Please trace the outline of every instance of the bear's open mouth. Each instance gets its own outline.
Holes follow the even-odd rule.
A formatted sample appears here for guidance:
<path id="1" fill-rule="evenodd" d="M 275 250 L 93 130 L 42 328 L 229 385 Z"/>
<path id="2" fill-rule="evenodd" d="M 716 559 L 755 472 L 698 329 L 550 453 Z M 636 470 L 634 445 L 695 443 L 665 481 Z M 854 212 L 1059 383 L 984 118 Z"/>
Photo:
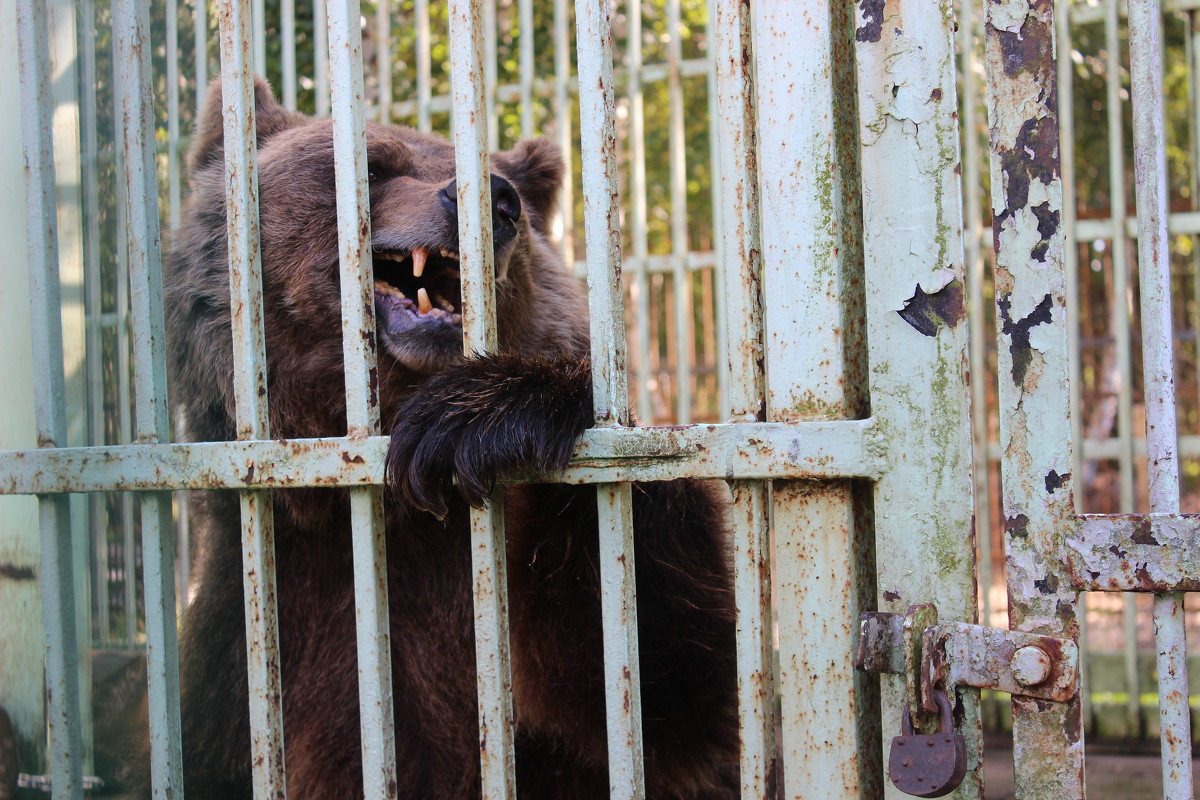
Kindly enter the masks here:
<path id="1" fill-rule="evenodd" d="M 374 254 L 374 286 L 377 308 L 389 318 L 385 323 L 390 330 L 396 328 L 393 315 L 409 317 L 461 326 L 461 288 L 458 253 L 441 247 L 436 253 L 425 247 L 418 247 L 409 252 L 394 250 L 377 250 Z"/>

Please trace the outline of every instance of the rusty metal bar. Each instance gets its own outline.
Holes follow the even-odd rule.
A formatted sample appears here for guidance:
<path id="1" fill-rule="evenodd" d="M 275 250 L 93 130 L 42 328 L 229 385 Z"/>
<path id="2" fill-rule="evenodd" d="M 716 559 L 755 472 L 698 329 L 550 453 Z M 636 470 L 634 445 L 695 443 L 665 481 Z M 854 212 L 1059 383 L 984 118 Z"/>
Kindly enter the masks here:
<path id="1" fill-rule="evenodd" d="M 754 7 L 754 49 L 761 193 L 762 294 L 771 300 L 765 304 L 768 418 L 776 421 L 825 420 L 854 416 L 852 390 L 846 390 L 844 341 L 851 336 L 840 298 L 849 256 L 839 248 L 858 233 L 844 230 L 853 211 L 843 204 L 841 171 L 849 166 L 835 140 L 834 77 L 831 4 L 818 1 L 803 7 L 795 4 L 764 4 Z M 775 545 L 775 601 L 781 634 L 778 644 L 784 794 L 799 798 L 813 785 L 823 785 L 826 798 L 856 798 L 860 796 L 853 641 L 858 613 L 854 588 L 854 535 L 849 483 L 776 483 L 772 499 Z M 837 697 L 838 713 L 812 697 Z"/>
<path id="2" fill-rule="evenodd" d="M 597 427 L 616 427 L 629 425 L 616 151 L 615 112 L 610 6 L 607 0 L 576 0 L 576 27 L 586 242 L 587 248 L 594 414 Z M 617 799 L 645 797 L 633 536 L 631 485 L 622 483 L 597 486 L 610 794 Z"/>
<path id="3" fill-rule="evenodd" d="M 1168 593 L 1200 590 L 1200 516 L 1175 514 L 1083 515 L 1077 518 L 1076 525 L 1066 541 L 1066 557 L 1072 581 L 1076 588 L 1085 591 L 1130 591 Z"/>
<path id="4" fill-rule="evenodd" d="M 157 185 L 153 162 L 154 145 L 148 7 L 144 0 L 121 0 L 113 6 L 114 55 L 123 138 L 120 146 L 125 155 L 123 179 L 130 273 L 130 304 L 133 343 L 137 441 L 148 443 L 169 441 L 164 320 Z M 151 770 L 154 798 L 166 798 L 182 793 L 178 653 L 174 578 L 174 544 L 171 498 L 168 492 L 143 494 L 141 500 L 151 755 Z"/>
<path id="5" fill-rule="evenodd" d="M 0 459 L 20 464 L 20 469 L 0 476 L 0 494 L 221 488 L 232 489 L 382 484 L 387 437 L 220 443 L 136 445 L 0 452 Z M 526 474 L 509 479 L 534 482 L 550 480 L 574 484 L 683 478 L 724 479 L 734 476 L 744 479 L 819 479 L 841 477 L 879 477 L 886 447 L 871 419 L 858 421 L 705 425 L 683 427 L 590 429 L 580 437 L 571 465 L 562 475 Z"/>
<path id="6" fill-rule="evenodd" d="M 716 108 L 714 147 L 722 164 L 719 213 L 729 223 L 717 240 L 725 270 L 718 275 L 724 280 L 728 306 L 725 315 L 729 384 L 730 428 L 740 424 L 748 427 L 765 418 L 765 390 L 759 206 L 751 13 L 748 5 L 717 1 L 710 24 L 713 67 L 713 104 Z M 768 800 L 776 795 L 776 729 L 771 572 L 772 557 L 769 527 L 770 492 L 768 483 L 730 481 L 734 501 L 731 525 L 734 557 L 741 793 L 744 799 Z"/>
<path id="7" fill-rule="evenodd" d="M 1170 259 L 1166 215 L 1168 211 L 1162 64 L 1162 35 L 1159 5 L 1151 0 L 1129 0 L 1128 13 L 1135 178 L 1138 221 L 1138 255 L 1143 343 L 1143 371 L 1146 413 L 1150 511 L 1156 513 L 1179 513 L 1180 493 L 1172 336 Z M 1183 594 L 1156 595 L 1153 609 L 1159 681 L 1159 704 L 1164 792 L 1166 797 L 1189 797 L 1192 793 L 1191 736 Z"/>
<path id="8" fill-rule="evenodd" d="M 482 74 L 485 91 L 485 101 L 488 138 L 487 136 L 488 149 L 497 149 L 499 145 L 499 117 L 496 110 L 498 77 L 497 72 L 497 38 L 498 34 L 496 14 L 496 0 L 479 0 L 482 4 L 482 24 L 484 36 Z"/>
<path id="9" fill-rule="evenodd" d="M 449 7 L 453 127 L 459 216 L 459 245 L 462 273 L 463 352 L 466 357 L 496 350 L 498 343 L 495 308 L 495 282 L 488 141 L 491 118 L 485 96 L 487 68 L 485 62 L 485 0 L 452 0 Z M 476 658 L 482 796 L 488 800 L 504 800 L 515 797 L 515 755 L 504 516 L 502 491 L 495 492 L 486 509 L 471 509 L 471 543 L 475 620 Z"/>
<path id="10" fill-rule="evenodd" d="M 234 386 L 238 440 L 270 438 L 260 244 L 254 75 L 244 45 L 250 34 L 250 19 L 244 4 L 233 0 L 222 0 L 219 8 L 226 198 L 226 229 L 231 294 Z M 286 797 L 282 702 L 276 586 L 273 510 L 268 490 L 251 490 L 240 493 L 249 706 L 254 797 L 258 800 L 273 800 Z"/>
<path id="11" fill-rule="evenodd" d="M 253 71 L 259 75 L 265 75 L 267 67 L 266 40 L 265 0 L 250 0 L 251 12 L 251 36 L 247 41 L 251 43 L 253 55 Z"/>
<path id="12" fill-rule="evenodd" d="M 34 369 L 37 377 L 34 387 L 38 446 L 52 448 L 67 442 L 59 272 L 56 180 L 53 147 L 53 101 L 49 48 L 48 11 L 45 3 L 27 0 L 17 4 L 17 40 L 19 49 L 22 146 L 25 168 L 26 226 Z M 70 511 L 66 495 L 39 496 L 39 520 L 41 539 L 40 574 L 45 653 L 46 724 L 48 729 L 50 774 L 64 798 L 82 799 L 83 746 L 78 666 L 76 602 L 72 570 L 73 544 Z"/>
<path id="13" fill-rule="evenodd" d="M 343 357 L 346 385 L 347 436 L 352 439 L 379 435 L 380 426 L 376 372 L 377 368 L 370 216 L 363 95 L 363 70 L 359 2 L 334 2 L 328 9 L 328 55 L 332 106 L 342 315 Z M 358 675 L 365 797 L 369 800 L 384 800 L 396 780 L 396 767 L 385 534 L 381 490 L 374 486 L 350 490 L 357 634 Z"/>
<path id="14" fill-rule="evenodd" d="M 987 5 L 986 44 L 993 206 L 993 234 L 997 252 L 995 272 L 1001 413 L 1002 468 L 1008 552 L 1009 616 L 1013 629 L 1070 639 L 1077 636 L 1076 594 L 1059 559 L 1074 508 L 1071 477 L 1073 466 L 1070 432 L 1061 422 L 1070 417 L 1066 276 L 1063 268 L 1062 195 L 1059 166 L 1053 7 L 1043 0 L 1008 0 Z M 1083 798 L 1083 748 L 1079 694 L 1071 702 L 1051 705 L 1013 698 L 1013 718 L 1016 795 L 1029 800 Z"/>
<path id="15" fill-rule="evenodd" d="M 717 79 L 717 65 L 716 26 L 717 12 L 715 0 L 705 0 L 707 16 L 706 33 L 708 44 L 706 51 L 706 94 L 710 143 L 709 150 L 710 187 L 712 215 L 712 236 L 716 250 L 724 239 L 722 190 L 723 180 L 719 126 L 720 118 Z M 713 297 L 715 337 L 715 364 L 717 372 L 717 415 L 719 419 L 728 419 L 730 415 L 729 363 L 725 355 L 728 351 L 727 300 L 725 290 L 725 272 L 727 264 L 713 262 Z"/>
<path id="16" fill-rule="evenodd" d="M 974 510 L 971 482 L 970 392 L 964 367 L 968 362 L 962 228 L 952 2 L 927 0 L 901 9 L 888 6 L 860 9 L 855 30 L 862 160 L 863 226 L 872 413 L 889 432 L 889 466 L 874 488 L 875 538 L 879 609 L 903 613 L 912 604 L 933 603 L 944 621 L 976 621 Z M 978 691 L 961 688 L 955 693 L 963 711 L 959 731 L 967 738 L 967 777 L 953 797 L 980 798 L 982 748 Z M 899 729 L 902 709 L 918 704 L 912 686 L 902 678 L 881 680 L 883 740 Z"/>

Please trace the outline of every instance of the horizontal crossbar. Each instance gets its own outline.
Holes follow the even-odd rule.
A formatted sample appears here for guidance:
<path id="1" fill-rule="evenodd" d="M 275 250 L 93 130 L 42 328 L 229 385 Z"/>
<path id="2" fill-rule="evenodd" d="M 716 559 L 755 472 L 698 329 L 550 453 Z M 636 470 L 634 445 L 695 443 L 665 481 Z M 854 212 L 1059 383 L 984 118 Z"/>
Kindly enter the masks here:
<path id="1" fill-rule="evenodd" d="M 241 441 L 180 444 L 139 444 L 101 447 L 55 448 L 0 452 L 0 494 L 47 494 L 67 492 L 127 491 L 218 488 L 229 489 L 382 485 L 388 437 Z M 512 482 L 552 481 L 577 484 L 678 479 L 826 479 L 852 477 L 877 478 L 882 467 L 881 451 L 872 419 L 828 422 L 715 424 L 667 427 L 590 429 L 582 435 L 567 471 L 562 475 L 530 474 L 509 477 Z"/>

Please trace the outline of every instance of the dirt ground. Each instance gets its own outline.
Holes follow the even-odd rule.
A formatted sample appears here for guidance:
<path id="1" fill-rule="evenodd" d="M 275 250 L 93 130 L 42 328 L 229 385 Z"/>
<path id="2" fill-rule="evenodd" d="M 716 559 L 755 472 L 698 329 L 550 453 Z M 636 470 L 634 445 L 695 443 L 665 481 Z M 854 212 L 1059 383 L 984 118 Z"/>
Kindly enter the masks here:
<path id="1" fill-rule="evenodd" d="M 1088 800 L 1162 800 L 1161 763 L 1157 754 L 1127 753 L 1114 753 L 1109 749 L 1089 749 L 1085 757 L 1086 788 Z M 1010 747 L 989 737 L 985 747 L 984 771 L 986 800 L 1014 800 L 1012 751 Z M 1200 775 L 1200 758 L 1193 761 L 1193 775 Z"/>

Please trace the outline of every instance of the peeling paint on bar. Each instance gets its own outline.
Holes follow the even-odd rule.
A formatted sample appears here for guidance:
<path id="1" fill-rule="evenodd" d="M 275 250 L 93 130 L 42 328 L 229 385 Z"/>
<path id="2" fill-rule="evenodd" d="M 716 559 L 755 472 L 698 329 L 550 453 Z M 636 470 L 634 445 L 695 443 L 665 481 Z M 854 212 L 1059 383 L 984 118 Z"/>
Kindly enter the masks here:
<path id="1" fill-rule="evenodd" d="M 39 446 L 52 448 L 67 441 L 59 278 L 56 182 L 53 149 L 53 117 L 47 4 L 38 0 L 17 3 L 17 40 L 19 45 L 22 147 L 25 167 L 26 229 L 31 310 L 36 426 Z M 46 721 L 50 775 L 55 785 L 62 787 L 58 796 L 72 800 L 82 799 L 82 747 L 75 590 L 72 572 L 72 531 L 67 496 L 40 496 L 39 501 L 41 595 L 45 653 Z"/>
<path id="2" fill-rule="evenodd" d="M 266 440 L 269 436 L 265 342 L 260 245 L 254 74 L 245 45 L 252 31 L 247 7 L 236 0 L 222 0 L 218 10 L 221 58 L 228 256 L 229 260 L 237 438 Z M 281 800 L 286 797 L 282 701 L 277 610 L 273 510 L 269 491 L 251 489 L 240 494 L 241 526 L 253 791 L 256 800 Z"/>
<path id="3" fill-rule="evenodd" d="M 362 52 L 359 3 L 351 0 L 328 5 L 328 55 L 333 124 L 347 425 L 350 439 L 380 434 L 369 200 L 366 153 Z M 385 800 L 396 781 L 390 635 L 382 492 L 375 486 L 351 490 L 350 495 L 357 635 L 358 679 L 365 800 Z M 323 89 L 318 82 L 318 99 Z"/>
<path id="4" fill-rule="evenodd" d="M 751 31 L 753 21 L 748 4 L 717 1 L 710 23 L 713 49 L 718 160 L 722 165 L 719 190 L 714 189 L 718 216 L 727 222 L 719 239 L 727 308 L 723 311 L 729 378 L 730 429 L 747 429 L 765 418 L 764 348 L 762 339 L 761 250 Z M 777 795 L 774 624 L 772 617 L 772 557 L 769 527 L 770 493 L 769 484 L 730 480 L 733 499 L 731 530 L 734 556 L 741 793 L 743 800 L 771 800 Z"/>
<path id="5" fill-rule="evenodd" d="M 762 255 L 762 293 L 765 298 L 767 418 L 773 421 L 832 420 L 856 416 L 864 380 L 853 368 L 854 352 L 861 340 L 862 324 L 851 301 L 851 284 L 858 270 L 859 203 L 848 189 L 858 184 L 856 135 L 839 129 L 839 104 L 854 106 L 854 85 L 840 86 L 836 60 L 852 55 L 839 52 L 834 42 L 840 32 L 832 2 L 766 3 L 753 7 Z M 783 793 L 792 797 L 803 796 L 812 785 L 825 784 L 824 797 L 849 799 L 872 793 L 860 784 L 860 750 L 853 640 L 859 611 L 855 557 L 856 531 L 851 483 L 781 482 L 773 487 L 772 507 L 776 550 L 774 600 L 778 615 Z"/>
<path id="6" fill-rule="evenodd" d="M 942 621 L 972 623 L 976 620 L 974 515 L 968 381 L 968 325 L 961 323 L 964 276 L 953 4 L 947 0 L 924 0 L 901 8 L 890 3 L 863 3 L 858 17 L 856 54 L 858 65 L 867 315 L 871 353 L 871 409 L 888 440 L 888 466 L 874 490 L 878 609 L 903 613 L 916 604 L 933 603 Z M 958 730 L 967 740 L 967 777 L 952 797 L 980 798 L 982 749 L 977 690 L 960 688 L 955 693 L 962 716 Z M 917 702 L 915 677 L 881 679 L 884 745 L 899 731 L 902 708 Z M 887 797 L 900 796 L 889 784 Z"/>
<path id="7" fill-rule="evenodd" d="M 452 0 L 449 4 L 452 111 L 456 165 L 462 283 L 463 352 L 466 356 L 495 351 L 498 339 L 496 326 L 488 115 L 486 88 L 491 72 L 485 64 L 485 0 Z M 486 800 L 507 800 L 515 797 L 515 752 L 508 614 L 508 597 L 503 505 L 498 492 L 486 509 L 470 509 L 474 603 L 477 688 L 482 795 Z M 522 41 L 528 38 L 522 27 Z"/>
<path id="8" fill-rule="evenodd" d="M 0 494 L 223 488 L 228 489 L 382 485 L 387 437 L 343 438 L 114 446 L 0 452 L 0 462 L 10 467 L 0 474 Z M 871 420 L 819 423 L 699 425 L 681 427 L 590 429 L 582 435 L 569 468 L 561 475 L 532 474 L 508 477 L 508 481 L 535 482 L 551 479 L 573 484 L 681 478 L 728 479 L 879 477 L 886 445 Z"/>
<path id="9" fill-rule="evenodd" d="M 146 0 L 122 0 L 113 4 L 114 58 L 122 136 L 120 148 L 124 156 L 122 180 L 129 272 L 131 328 L 136 417 L 135 440 L 144 443 L 169 441 L 169 429 L 159 221 L 154 156 L 149 12 Z M 174 576 L 174 544 L 171 498 L 168 492 L 145 494 L 140 502 L 143 549 L 152 788 L 155 800 L 182 797 L 182 762 L 180 732 L 179 675 Z"/>
<path id="10" fill-rule="evenodd" d="M 1151 513 L 1178 513 L 1180 509 L 1180 478 L 1177 443 L 1169 241 L 1167 231 L 1167 182 L 1162 33 L 1159 3 L 1152 0 L 1129 0 L 1128 17 L 1135 178 L 1138 219 L 1138 256 L 1148 459 L 1149 497 Z M 1188 669 L 1182 593 L 1155 596 L 1153 615 L 1156 642 L 1164 797 L 1177 798 L 1193 796 Z"/>
<path id="11" fill-rule="evenodd" d="M 1075 529 L 1066 538 L 1067 561 L 1073 586 L 1080 591 L 1106 591 L 1169 592 L 1200 591 L 1200 515 L 1161 514 L 1083 515 L 1077 518 Z"/>
<path id="12" fill-rule="evenodd" d="M 616 153 L 615 112 L 610 4 L 605 0 L 576 0 L 576 30 L 585 229 L 587 252 L 594 410 L 596 427 L 622 427 L 630 425 L 628 399 Z M 633 536 L 631 485 L 605 483 L 597 486 L 610 795 L 620 800 L 645 797 Z"/>
<path id="13" fill-rule="evenodd" d="M 1061 476 L 1073 470 L 1070 435 L 1068 341 L 1062 224 L 1051 231 L 1044 220 L 1061 218 L 1053 7 L 1050 0 L 1005 0 L 987 4 L 986 48 L 997 297 L 1004 511 L 1007 521 L 1009 611 L 1012 629 L 1065 638 L 1077 638 L 1076 599 L 1061 559 L 1062 543 L 1074 512 L 1071 482 L 1051 490 L 1045 479 L 1051 471 Z M 1079 696 L 1065 704 L 1049 704 L 1035 699 L 1013 698 L 1015 793 L 1024 800 L 1073 800 L 1083 797 L 1083 747 Z"/>

